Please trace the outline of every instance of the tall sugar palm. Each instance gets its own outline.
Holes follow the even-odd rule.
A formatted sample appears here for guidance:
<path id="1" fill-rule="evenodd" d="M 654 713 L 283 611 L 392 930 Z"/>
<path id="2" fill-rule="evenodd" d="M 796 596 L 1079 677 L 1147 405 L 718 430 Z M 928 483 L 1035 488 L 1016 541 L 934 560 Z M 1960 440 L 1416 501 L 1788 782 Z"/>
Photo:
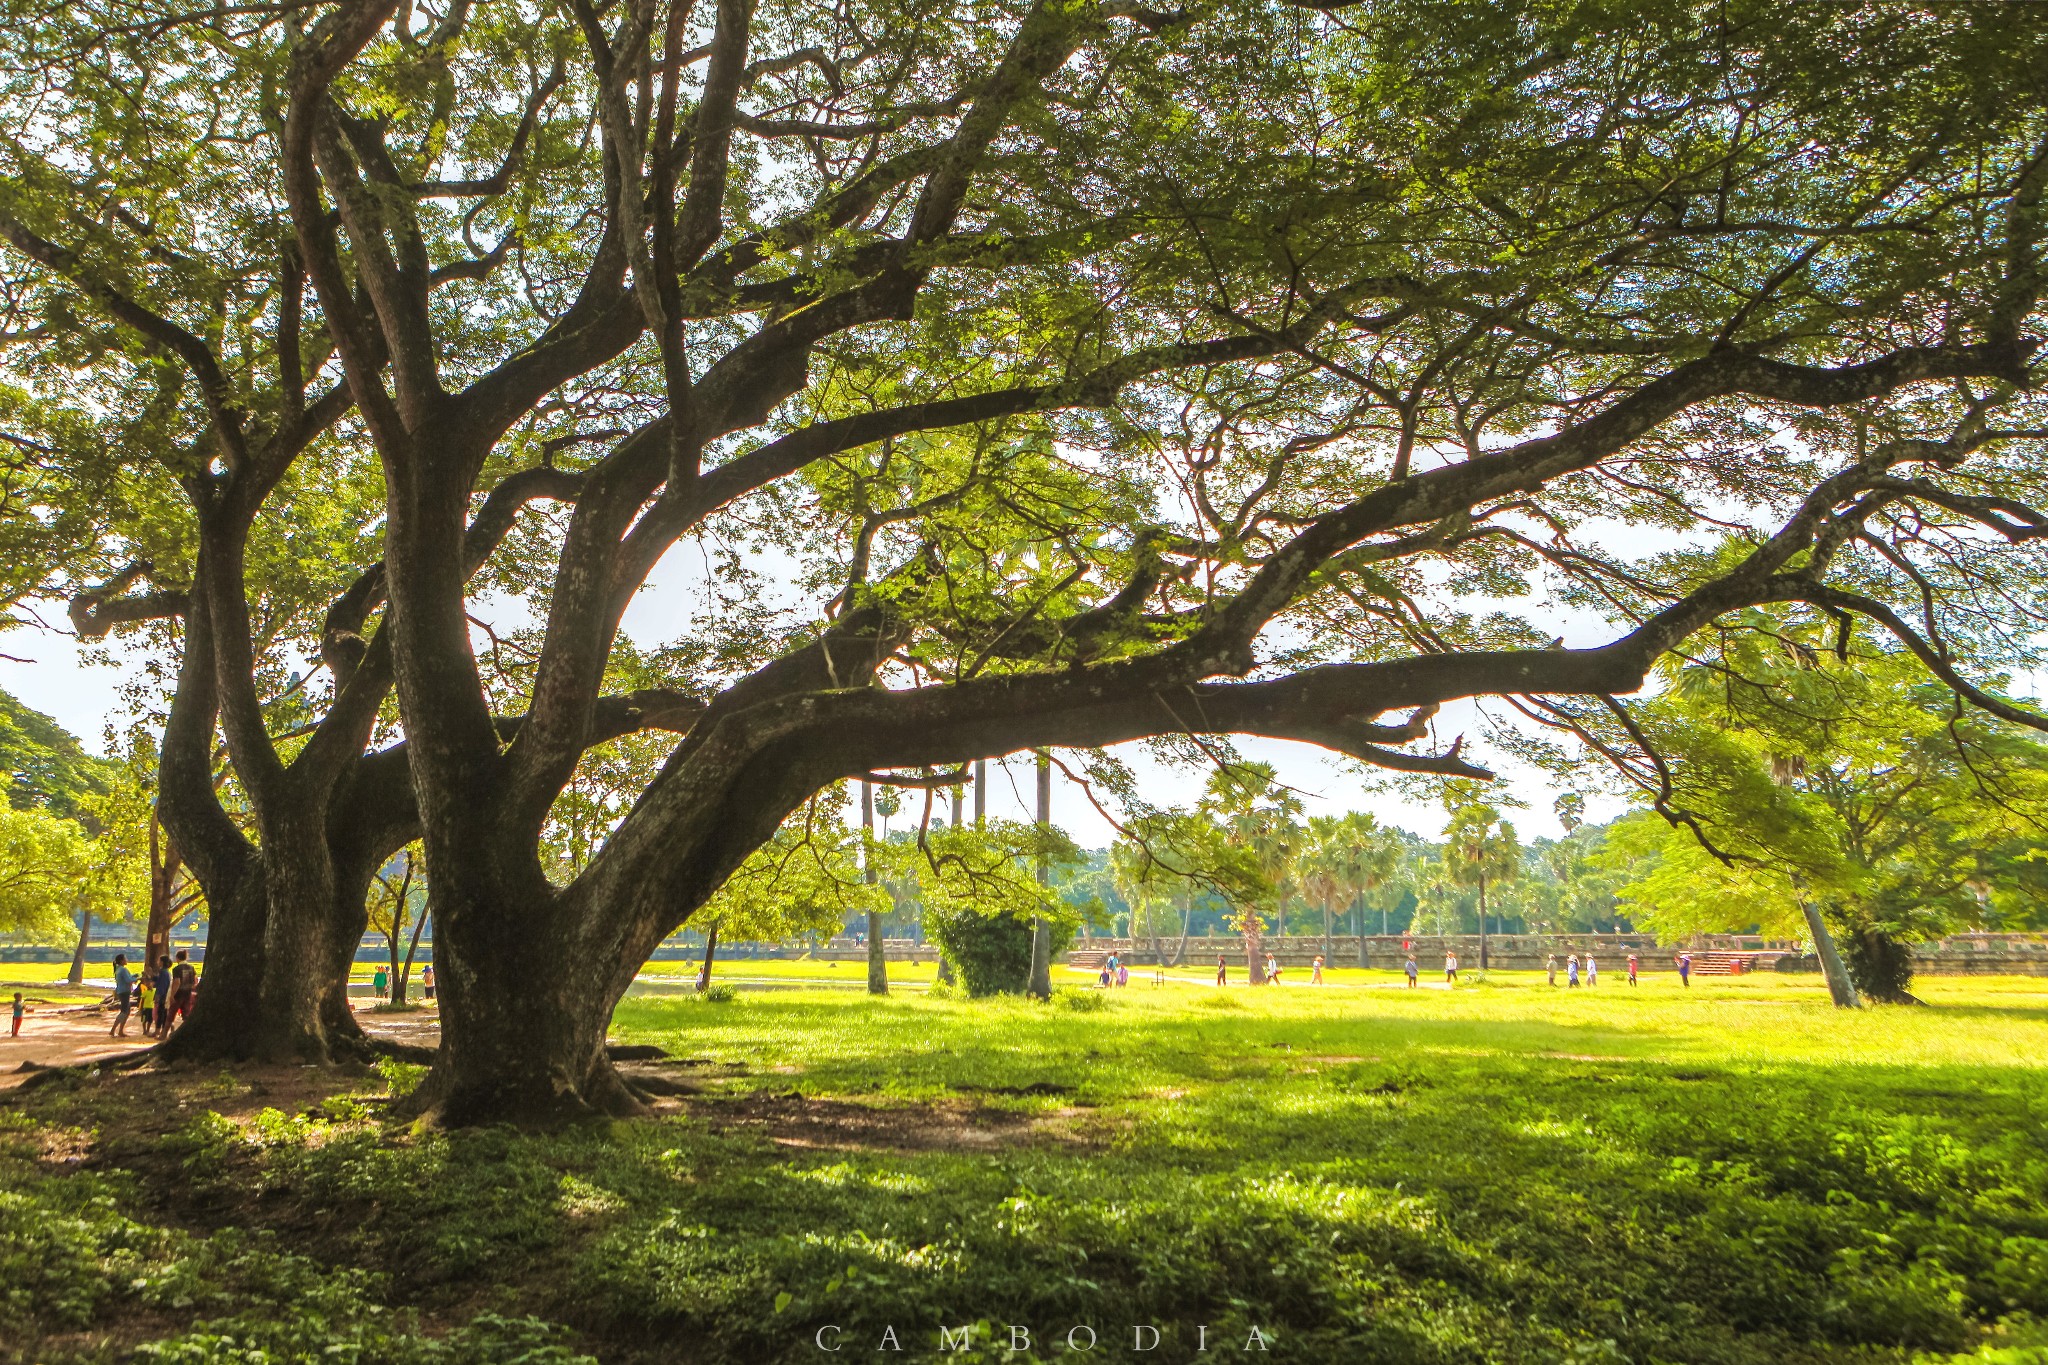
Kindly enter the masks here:
<path id="1" fill-rule="evenodd" d="M 1520 869 L 1520 848 L 1513 825 L 1502 818 L 1497 808 L 1482 802 L 1470 801 L 1455 808 L 1445 832 L 1445 860 L 1451 880 L 1459 885 L 1477 888 L 1481 943 L 1480 960 L 1482 974 L 1488 963 L 1488 886 L 1514 880 Z"/>

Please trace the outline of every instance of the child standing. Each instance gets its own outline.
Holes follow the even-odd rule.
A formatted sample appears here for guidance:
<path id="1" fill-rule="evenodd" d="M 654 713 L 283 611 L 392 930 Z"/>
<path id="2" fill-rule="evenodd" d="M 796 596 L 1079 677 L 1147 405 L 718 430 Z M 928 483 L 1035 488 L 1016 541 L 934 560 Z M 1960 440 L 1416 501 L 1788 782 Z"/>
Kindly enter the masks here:
<path id="1" fill-rule="evenodd" d="M 1217 986 L 1222 987 L 1227 984 L 1227 962 L 1224 955 L 1219 953 L 1216 980 Z"/>
<path id="2" fill-rule="evenodd" d="M 1558 965 L 1556 957 L 1554 953 L 1546 956 L 1545 969 L 1549 986 L 1553 987 L 1557 986 L 1557 971 Z"/>
<path id="3" fill-rule="evenodd" d="M 18 1037 L 24 1013 L 26 1009 L 22 993 L 18 991 L 13 995 L 12 1010 L 12 1023 L 10 1037 Z"/>
<path id="4" fill-rule="evenodd" d="M 1586 959 L 1586 983 L 1589 988 L 1597 985 L 1597 964 L 1593 955 L 1589 952 Z"/>
<path id="5" fill-rule="evenodd" d="M 1323 977 L 1324 959 L 1320 954 L 1313 959 L 1312 968 L 1312 985 L 1323 985 Z"/>
<path id="6" fill-rule="evenodd" d="M 1634 953 L 1630 953 L 1627 959 L 1627 982 L 1632 988 L 1638 984 L 1638 956 Z"/>
<path id="7" fill-rule="evenodd" d="M 1406 960 L 1404 967 L 1408 988 L 1416 988 L 1418 984 L 1418 966 L 1416 958 L 1411 953 Z"/>
<path id="8" fill-rule="evenodd" d="M 1579 960 L 1576 954 L 1571 954 L 1568 959 L 1568 988 L 1577 988 L 1580 984 L 1580 967 Z"/>
<path id="9" fill-rule="evenodd" d="M 1458 960 L 1454 952 L 1447 952 L 1445 959 L 1445 978 L 1448 986 L 1455 987 L 1458 969 Z"/>

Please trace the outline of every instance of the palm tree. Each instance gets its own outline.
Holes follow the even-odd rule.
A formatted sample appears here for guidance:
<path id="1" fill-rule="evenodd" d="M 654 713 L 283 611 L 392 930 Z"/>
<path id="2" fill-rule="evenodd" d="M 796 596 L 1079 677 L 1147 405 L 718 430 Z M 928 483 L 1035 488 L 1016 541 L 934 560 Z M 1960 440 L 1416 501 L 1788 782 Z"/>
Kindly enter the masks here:
<path id="1" fill-rule="evenodd" d="M 1333 960 L 1332 931 L 1332 905 L 1348 890 L 1350 866 L 1357 853 L 1350 837 L 1347 817 L 1315 816 L 1308 819 L 1306 838 L 1297 862 L 1297 872 L 1303 891 L 1321 910 L 1323 922 L 1323 958 L 1327 964 Z"/>
<path id="2" fill-rule="evenodd" d="M 1341 838 L 1344 854 L 1339 863 L 1339 893 L 1353 908 L 1354 925 L 1359 937 L 1359 966 L 1369 965 L 1363 927 L 1363 897 L 1380 888 L 1392 878 L 1399 865 L 1402 849 L 1395 832 L 1379 825 L 1369 812 L 1350 812 L 1341 821 Z M 1383 933 L 1387 930 L 1383 903 Z"/>
<path id="3" fill-rule="evenodd" d="M 1445 861 L 1452 880 L 1459 885 L 1477 887 L 1481 937 L 1480 966 L 1483 974 L 1488 962 L 1488 885 L 1514 880 L 1520 869 L 1520 849 L 1513 826 L 1501 818 L 1499 810 L 1485 803 L 1474 801 L 1456 807 L 1445 832 Z"/>
<path id="4" fill-rule="evenodd" d="M 1260 936 L 1266 925 L 1260 913 L 1263 902 L 1282 907 L 1291 891 L 1292 861 L 1301 841 L 1295 820 L 1303 808 L 1297 795 L 1279 786 L 1275 769 L 1267 763 L 1242 763 L 1220 768 L 1210 776 L 1202 809 L 1221 826 L 1226 845 L 1240 854 L 1236 867 L 1224 870 L 1239 886 L 1234 898 L 1237 924 L 1245 938 L 1249 982 L 1254 985 L 1265 983 Z"/>

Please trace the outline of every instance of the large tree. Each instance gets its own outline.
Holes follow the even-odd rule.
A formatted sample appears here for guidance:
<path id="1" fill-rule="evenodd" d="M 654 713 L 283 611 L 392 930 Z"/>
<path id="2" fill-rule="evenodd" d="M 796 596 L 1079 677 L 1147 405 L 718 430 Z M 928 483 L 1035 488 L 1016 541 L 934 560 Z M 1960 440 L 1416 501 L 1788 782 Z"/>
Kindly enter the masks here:
<path id="1" fill-rule="evenodd" d="M 1172 9 L 1070 0 L 930 8 L 656 0 L 439 7 L 386 0 L 192 11 L 87 1 L 60 9 L 16 3 L 2 220 L 34 305 L 9 335 L 43 366 L 12 408 L 59 478 L 107 466 L 52 435 L 120 413 L 192 508 L 189 583 L 119 574 L 88 611 L 148 614 L 154 592 L 182 592 L 180 703 L 165 743 L 165 811 L 203 882 L 261 873 L 259 891 L 216 897 L 208 992 L 243 943 L 255 974 L 225 995 L 278 993 L 260 965 L 296 967 L 361 906 L 333 836 L 358 810 L 416 817 L 431 872 L 445 1044 L 424 1099 L 451 1121 L 636 1107 L 602 1050 L 605 1021 L 642 959 L 819 790 L 848 778 L 939 780 L 938 767 L 1029 748 L 1241 733 L 1312 742 L 1388 768 L 1480 776 L 1457 744 L 1420 748 L 1441 703 L 1504 694 L 1540 713 L 1635 690 L 1659 656 L 1730 610 L 1787 600 L 1869 615 L 1918 642 L 1975 705 L 2007 706 L 1968 679 L 2026 644 L 1993 625 L 2028 609 L 1973 597 L 1955 623 L 1898 614 L 2022 572 L 2042 518 L 2028 394 L 2038 342 L 2048 32 L 2027 10 L 1647 0 L 1497 6 L 1220 0 Z M 250 641 L 248 548 L 274 493 L 324 450 L 373 453 L 382 475 L 379 564 L 339 574 L 323 713 L 288 744 L 269 726 Z M 656 565 L 683 540 L 705 549 L 711 606 L 663 661 L 679 742 L 584 867 L 551 878 L 541 847 L 588 747 L 649 714 L 614 698 L 622 614 Z M 474 586 L 517 506 L 539 495 L 566 511 L 511 546 L 534 618 L 509 669 L 472 631 Z M 1601 537 L 1614 523 L 1742 527 L 1731 551 L 1635 564 Z M 1542 587 L 1605 613 L 1606 638 L 1567 649 L 1547 625 L 1466 605 Z M 253 814 L 254 840 L 197 779 L 217 727 Z M 394 690 L 405 743 L 366 752 Z M 402 771 L 405 795 L 358 806 L 354 792 Z M 53 384 L 106 386 L 69 405 Z"/>

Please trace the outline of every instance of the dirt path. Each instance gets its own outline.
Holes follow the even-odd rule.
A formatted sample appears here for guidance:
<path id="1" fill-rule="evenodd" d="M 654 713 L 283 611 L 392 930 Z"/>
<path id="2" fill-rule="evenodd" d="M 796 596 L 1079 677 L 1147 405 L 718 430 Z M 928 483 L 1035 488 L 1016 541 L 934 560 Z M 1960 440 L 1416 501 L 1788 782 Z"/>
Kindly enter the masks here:
<path id="1" fill-rule="evenodd" d="M 150 1046 L 152 1040 L 142 1034 L 139 1021 L 131 1015 L 126 1038 L 110 1038 L 107 1032 L 113 1021 L 113 1012 L 54 1003 L 39 1007 L 31 997 L 30 1012 L 24 1017 L 20 1037 L 9 1037 L 0 1030 L 0 1091 L 18 1085 L 37 1067 L 73 1065 L 120 1055 Z M 382 1017 L 364 1010 L 357 1017 L 367 1031 L 377 1036 L 430 1049 L 438 1045 L 438 1018 L 432 1011 Z M 23 1069 L 24 1062 L 35 1066 Z"/>

